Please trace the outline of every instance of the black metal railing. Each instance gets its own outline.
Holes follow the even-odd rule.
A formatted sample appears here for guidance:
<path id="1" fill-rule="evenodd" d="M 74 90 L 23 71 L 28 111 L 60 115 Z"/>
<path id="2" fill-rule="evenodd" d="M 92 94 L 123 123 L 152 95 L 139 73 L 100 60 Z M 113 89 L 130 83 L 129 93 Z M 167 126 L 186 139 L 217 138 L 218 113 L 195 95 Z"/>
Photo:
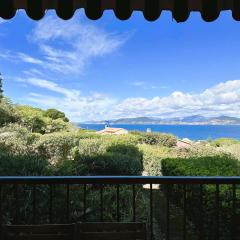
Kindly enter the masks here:
<path id="1" fill-rule="evenodd" d="M 152 177 L 130 176 L 88 176 L 82 177 L 61 176 L 57 177 L 0 177 L 0 224 L 30 224 L 53 223 L 68 223 L 78 221 L 96 221 L 100 222 L 109 221 L 123 222 L 127 221 L 138 222 L 142 221 L 148 224 L 149 239 L 239 239 L 236 237 L 240 232 L 237 226 L 240 222 L 240 177 Z"/>

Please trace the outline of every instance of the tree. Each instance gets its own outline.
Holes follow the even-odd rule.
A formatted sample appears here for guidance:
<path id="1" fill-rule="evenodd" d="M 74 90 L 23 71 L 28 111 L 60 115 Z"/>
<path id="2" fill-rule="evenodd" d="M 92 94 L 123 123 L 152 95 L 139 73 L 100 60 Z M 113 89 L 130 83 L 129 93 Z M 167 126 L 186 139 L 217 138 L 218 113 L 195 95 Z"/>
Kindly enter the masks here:
<path id="1" fill-rule="evenodd" d="M 6 124 L 13 123 L 17 122 L 19 118 L 19 117 L 14 106 L 11 101 L 11 100 L 5 97 L 3 97 L 0 102 L 0 127 Z"/>
<path id="2" fill-rule="evenodd" d="M 20 125 L 24 125 L 25 126 L 32 132 L 44 134 L 48 123 L 49 118 L 44 117 L 44 111 L 38 108 L 36 108 L 29 106 L 17 106 L 16 108 L 18 113 L 20 117 Z"/>
<path id="3" fill-rule="evenodd" d="M 2 81 L 3 81 L 1 73 L 0 74 L 0 103 L 3 98 L 3 90 Z"/>
<path id="4" fill-rule="evenodd" d="M 45 112 L 45 116 L 50 118 L 54 120 L 61 119 L 65 122 L 69 122 L 69 120 L 65 115 L 64 113 L 56 109 L 49 109 Z"/>

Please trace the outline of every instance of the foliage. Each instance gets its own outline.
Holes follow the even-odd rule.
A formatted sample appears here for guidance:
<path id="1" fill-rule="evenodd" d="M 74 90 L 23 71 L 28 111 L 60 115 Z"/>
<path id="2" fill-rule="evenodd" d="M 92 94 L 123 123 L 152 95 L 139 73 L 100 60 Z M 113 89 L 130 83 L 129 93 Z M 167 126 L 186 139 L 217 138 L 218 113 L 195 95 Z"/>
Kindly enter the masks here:
<path id="1" fill-rule="evenodd" d="M 2 81 L 3 81 L 1 73 L 0 74 L 0 104 L 2 100 L 4 96 L 3 95 L 3 91 L 4 93 L 3 88 Z"/>
<path id="2" fill-rule="evenodd" d="M 213 156 L 192 157 L 186 158 L 170 158 L 162 160 L 162 171 L 163 175 L 172 176 L 240 176 L 240 163 L 236 159 L 232 157 L 228 154 L 220 154 Z"/>
<path id="3" fill-rule="evenodd" d="M 64 115 L 66 114 L 56 109 L 49 109 L 47 110 L 46 110 L 44 114 L 45 116 L 50 118 L 54 120 L 61 119 L 65 122 L 69 122 L 69 119 Z"/>
<path id="4" fill-rule="evenodd" d="M 172 151 L 170 149 L 166 147 L 161 147 L 156 145 L 152 145 L 143 144 L 139 145 L 139 149 L 143 152 L 143 158 L 144 170 L 147 175 L 154 176 L 160 176 L 161 174 L 161 164 L 162 160 L 168 157 L 173 155 Z"/>
<path id="5" fill-rule="evenodd" d="M 63 119 L 59 118 L 59 119 L 48 121 L 48 123 L 45 128 L 45 133 L 51 133 L 63 131 L 67 131 L 71 129 L 70 128 L 71 126 Z"/>
<path id="6" fill-rule="evenodd" d="M 103 139 L 89 139 L 87 140 L 81 140 L 79 144 L 79 149 L 75 153 L 75 157 L 74 157 L 76 165 L 77 173 L 81 175 L 140 175 L 143 169 L 142 162 L 142 154 L 135 145 L 124 144 L 115 142 L 107 142 L 103 143 Z"/>
<path id="7" fill-rule="evenodd" d="M 42 135 L 36 145 L 36 148 L 41 155 L 46 157 L 49 161 L 52 165 L 53 164 L 59 161 L 66 160 L 70 159 L 70 152 L 73 147 L 78 145 L 78 140 L 79 142 L 78 135 L 75 133 L 70 133 L 66 132 L 64 133 L 55 133 Z"/>
<path id="8" fill-rule="evenodd" d="M 44 115 L 44 111 L 38 108 L 34 108 L 29 106 L 17 106 L 16 108 L 20 117 L 20 123 L 28 128 L 30 132 L 45 133 L 46 129 L 46 126 L 48 122 L 48 119 L 43 116 Z"/>
<path id="9" fill-rule="evenodd" d="M 17 123 L 27 128 L 30 132 L 35 133 L 40 133 L 42 134 L 63 131 L 71 131 L 75 129 L 74 127 L 65 116 L 65 114 L 55 109 L 50 109 L 46 111 L 38 108 L 34 108 L 30 106 L 15 105 L 11 103 L 10 99 L 3 98 L 0 103 L 0 127 L 6 125 L 10 123 Z"/>
<path id="10" fill-rule="evenodd" d="M 136 132 L 132 135 L 138 136 L 139 138 L 139 142 L 151 145 L 157 145 L 161 146 L 170 147 L 176 146 L 177 140 L 175 136 L 170 134 L 158 133 L 146 133 L 136 134 Z"/>
<path id="11" fill-rule="evenodd" d="M 108 144 L 119 144 L 134 145 L 138 145 L 139 143 L 139 138 L 133 135 L 129 134 L 125 134 L 121 135 L 107 135 L 101 136 L 101 138 L 103 142 L 104 145 Z"/>
<path id="12" fill-rule="evenodd" d="M 17 106 L 16 109 L 20 117 L 19 122 L 22 125 L 26 126 L 29 130 L 29 131 L 43 134 L 48 133 L 63 131 L 70 131 L 73 127 L 69 122 L 68 124 L 68 120 L 65 116 L 65 114 L 57 110 L 53 109 L 52 109 L 45 111 L 41 109 L 37 108 L 34 108 L 30 106 Z"/>
<path id="13" fill-rule="evenodd" d="M 234 144 L 226 146 L 227 145 L 220 147 L 219 146 L 219 150 L 227 153 L 232 155 L 233 156 L 237 159 L 240 160 L 240 143 L 236 144 Z"/>
<path id="14" fill-rule="evenodd" d="M 13 155 L 9 154 L 1 154 L 0 157 L 0 175 L 5 176 L 30 176 L 28 175 L 35 176 L 39 176 L 52 174 L 49 171 L 48 164 L 47 160 L 38 155 L 38 154 L 34 153 L 32 154 L 26 153 L 24 154 Z"/>
<path id="15" fill-rule="evenodd" d="M 217 139 L 211 142 L 211 145 L 216 147 L 227 146 L 231 146 L 229 145 L 240 143 L 240 141 L 239 141 L 235 139 L 229 138 L 220 138 L 218 139 Z"/>
<path id="16" fill-rule="evenodd" d="M 168 176 L 240 176 L 240 162 L 228 154 L 220 154 L 213 156 L 207 156 L 183 158 L 170 158 L 162 160 L 162 174 Z M 204 222 L 209 225 L 205 232 L 207 239 L 213 239 L 216 228 L 215 220 L 216 218 L 216 186 L 210 185 L 203 185 L 201 192 L 198 185 L 187 185 L 187 194 L 186 196 L 188 205 L 191 210 L 186 212 L 188 219 L 192 221 L 197 226 L 199 226 L 201 219 L 198 217 L 204 215 Z M 222 239 L 230 239 L 231 220 L 232 208 L 229 204 L 232 200 L 232 185 L 220 185 L 219 190 L 219 199 L 221 199 L 221 210 L 219 213 L 219 218 L 224 220 L 224 222 L 220 222 L 220 230 L 223 237 Z M 176 206 L 182 207 L 182 186 L 170 186 L 171 200 Z M 200 194 L 204 204 L 204 208 L 199 208 L 200 204 L 199 199 Z M 240 193 L 238 188 L 237 191 L 237 198 L 240 198 Z"/>
<path id="17" fill-rule="evenodd" d="M 2 98 L 0 104 L 0 127 L 6 125 L 4 124 L 12 123 L 16 122 L 18 119 L 19 118 L 15 109 L 10 100 L 6 98 Z"/>
<path id="18" fill-rule="evenodd" d="M 4 140 L 6 138 L 9 136 L 15 136 L 15 137 L 20 139 L 24 144 L 29 146 L 30 145 L 34 143 L 40 139 L 41 134 L 35 133 L 31 133 L 26 127 L 22 126 L 17 123 L 10 123 L 10 124 L 3 126 L 5 127 L 0 128 L 0 139 Z"/>
<path id="19" fill-rule="evenodd" d="M 212 176 L 227 176 L 240 175 L 240 162 L 235 159 L 240 159 L 240 150 L 239 141 L 232 139 L 218 139 L 210 142 L 194 143 L 190 148 L 182 149 L 176 147 L 177 138 L 170 134 L 130 132 L 130 134 L 101 136 L 92 131 L 78 130 L 69 122 L 64 113 L 52 108 L 46 111 L 28 106 L 15 106 L 8 98 L 3 98 L 0 104 L 0 175 L 126 175 L 142 175 L 142 173 L 149 175 L 163 175 Z M 103 196 L 104 200 L 104 219 L 111 221 L 117 221 L 116 208 L 116 186 L 104 186 Z M 99 219 L 99 186 L 88 184 L 87 188 L 88 206 L 86 210 L 88 219 L 94 221 Z M 197 225 L 199 220 L 193 216 L 199 216 L 201 212 L 198 208 L 199 202 L 198 186 L 188 186 L 187 197 L 187 204 L 195 211 L 187 212 L 187 219 Z M 203 186 L 203 199 L 206 203 L 204 213 L 209 224 L 214 221 L 214 208 L 216 203 L 215 186 Z M 123 221 L 130 221 L 132 216 L 130 205 L 132 204 L 132 189 L 125 186 L 120 188 L 120 211 Z M 83 192 L 79 190 L 79 186 L 72 186 L 70 208 L 75 209 L 71 217 L 74 221 L 83 219 L 83 203 L 78 199 L 83 199 Z M 136 186 L 136 201 L 138 218 L 144 221 L 148 211 L 146 207 L 149 202 L 149 192 L 140 186 Z M 37 214 L 40 222 L 45 222 L 49 215 L 43 212 L 48 208 L 48 197 L 49 189 L 45 186 L 37 186 L 38 198 Z M 229 186 L 220 185 L 221 219 L 228 219 L 230 215 L 230 209 L 228 205 L 231 201 L 232 192 Z M 62 186 L 54 190 L 55 204 L 54 212 L 57 221 L 63 221 L 62 210 L 65 205 L 66 190 Z M 30 213 L 27 209 L 32 202 L 32 193 L 20 187 L 21 201 L 24 203 L 20 213 L 28 218 Z M 170 202 L 182 207 L 182 186 L 173 186 L 170 190 L 172 198 Z M 14 189 L 10 186 L 4 188 L 2 196 L 5 200 L 4 207 L 10 210 L 14 197 Z M 3 216 L 5 222 L 11 222 L 10 212 Z M 227 226 L 221 226 L 222 231 L 228 234 Z M 236 193 L 238 199 L 240 194 L 238 187 Z M 214 228 L 210 228 L 209 233 L 214 232 Z"/>
<path id="20" fill-rule="evenodd" d="M 27 128 L 21 126 L 17 124 L 10 124 L 2 128 L 0 128 L 0 156 L 7 155 L 13 155 L 17 156 L 18 155 L 22 155 L 28 153 L 34 153 L 35 151 L 34 146 L 32 145 L 39 137 L 38 135 L 30 133 L 27 129 Z"/>

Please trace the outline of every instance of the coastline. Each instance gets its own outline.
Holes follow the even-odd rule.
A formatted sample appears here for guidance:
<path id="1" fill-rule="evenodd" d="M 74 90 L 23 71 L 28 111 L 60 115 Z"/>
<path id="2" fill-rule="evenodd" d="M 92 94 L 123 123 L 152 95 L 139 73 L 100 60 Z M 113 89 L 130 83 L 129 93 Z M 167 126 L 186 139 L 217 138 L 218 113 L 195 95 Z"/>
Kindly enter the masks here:
<path id="1" fill-rule="evenodd" d="M 146 132 L 147 128 L 150 128 L 152 132 L 169 133 L 174 135 L 181 139 L 186 138 L 195 141 L 201 140 L 205 140 L 221 138 L 232 138 L 240 140 L 240 125 L 220 125 L 214 124 L 206 125 L 187 124 L 183 125 L 179 124 L 172 125 L 174 124 L 111 124 L 110 127 L 115 127 L 127 129 L 129 131 L 137 131 Z M 103 124 L 89 124 L 83 123 L 85 124 L 77 124 L 77 127 L 81 127 L 88 130 L 94 130 L 98 131 L 103 129 L 106 126 Z"/>

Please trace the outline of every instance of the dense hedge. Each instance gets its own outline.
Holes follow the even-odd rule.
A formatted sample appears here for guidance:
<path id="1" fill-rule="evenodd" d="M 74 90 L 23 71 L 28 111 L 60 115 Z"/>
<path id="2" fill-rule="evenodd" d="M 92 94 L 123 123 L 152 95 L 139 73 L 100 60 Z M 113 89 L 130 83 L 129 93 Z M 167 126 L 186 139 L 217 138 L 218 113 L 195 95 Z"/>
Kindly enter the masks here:
<path id="1" fill-rule="evenodd" d="M 235 139 L 229 138 L 220 138 L 215 140 L 214 140 L 210 142 L 212 146 L 218 147 L 225 146 L 229 146 L 235 144 L 239 144 L 240 142 L 240 141 Z"/>
<path id="2" fill-rule="evenodd" d="M 140 175 L 143 170 L 142 154 L 136 146 L 128 144 L 124 144 L 120 142 L 103 142 L 103 139 L 88 139 L 86 140 L 81 140 L 79 144 L 79 148 L 75 150 L 75 154 L 74 159 L 76 166 L 77 174 L 80 175 Z"/>
<path id="3" fill-rule="evenodd" d="M 172 153 L 170 149 L 166 147 L 163 147 L 155 145 L 141 144 L 140 146 L 139 144 L 139 148 L 143 153 L 143 158 L 144 170 L 145 174 L 152 176 L 158 176 L 162 175 L 161 170 L 161 164 L 162 160 L 172 155 Z"/>
<path id="4" fill-rule="evenodd" d="M 240 162 L 234 158 L 229 155 L 225 154 L 219 154 L 221 155 L 209 156 L 194 157 L 184 158 L 170 158 L 162 160 L 162 171 L 163 175 L 176 176 L 240 176 Z"/>
<path id="5" fill-rule="evenodd" d="M 158 133 L 140 133 L 136 134 L 136 132 L 132 134 L 138 135 L 140 144 L 141 143 L 143 143 L 151 145 L 157 145 L 161 146 L 170 147 L 176 146 L 177 140 L 177 139 L 174 135 L 170 134 Z"/>
<path id="6" fill-rule="evenodd" d="M 37 154 L 27 154 L 17 155 L 5 154 L 1 154 L 0 157 L 0 175 L 3 176 L 38 176 L 51 175 L 51 169 L 49 168 L 48 161 L 39 155 Z"/>
<path id="7" fill-rule="evenodd" d="M 0 104 L 0 127 L 5 126 L 3 125 L 16 122 L 20 119 L 19 118 L 17 114 L 16 110 L 14 106 L 9 99 L 6 98 L 2 98 Z"/>
<path id="8" fill-rule="evenodd" d="M 221 155 L 184 158 L 170 158 L 162 160 L 162 171 L 163 175 L 178 176 L 240 176 L 240 162 L 229 155 L 225 154 L 219 154 Z M 205 231 L 204 229 L 206 239 L 214 239 L 217 225 L 216 220 L 216 185 L 203 185 L 201 190 L 199 185 L 187 185 L 187 214 L 188 218 L 195 226 L 195 232 L 203 222 L 204 223 Z M 219 185 L 219 192 L 220 205 L 219 216 L 219 227 L 222 238 L 222 240 L 226 240 L 230 239 L 231 233 L 230 231 L 233 211 L 232 206 L 232 185 Z M 173 186 L 170 190 L 172 202 L 176 205 L 182 207 L 183 195 L 183 190 L 182 186 Z M 240 201 L 240 189 L 237 187 L 236 197 L 237 195 L 237 201 Z M 201 209 L 201 204 L 200 199 L 202 199 L 203 206 Z M 235 213 L 239 215 L 240 213 Z"/>
<path id="9" fill-rule="evenodd" d="M 71 151 L 74 147 L 78 146 L 80 139 L 84 139 L 97 137 L 95 133 L 95 137 L 92 133 L 76 132 L 59 132 L 57 133 L 56 133 L 41 135 L 40 139 L 36 142 L 36 148 L 37 150 L 40 154 L 48 159 L 53 164 L 63 160 L 67 160 L 72 159 Z"/>

